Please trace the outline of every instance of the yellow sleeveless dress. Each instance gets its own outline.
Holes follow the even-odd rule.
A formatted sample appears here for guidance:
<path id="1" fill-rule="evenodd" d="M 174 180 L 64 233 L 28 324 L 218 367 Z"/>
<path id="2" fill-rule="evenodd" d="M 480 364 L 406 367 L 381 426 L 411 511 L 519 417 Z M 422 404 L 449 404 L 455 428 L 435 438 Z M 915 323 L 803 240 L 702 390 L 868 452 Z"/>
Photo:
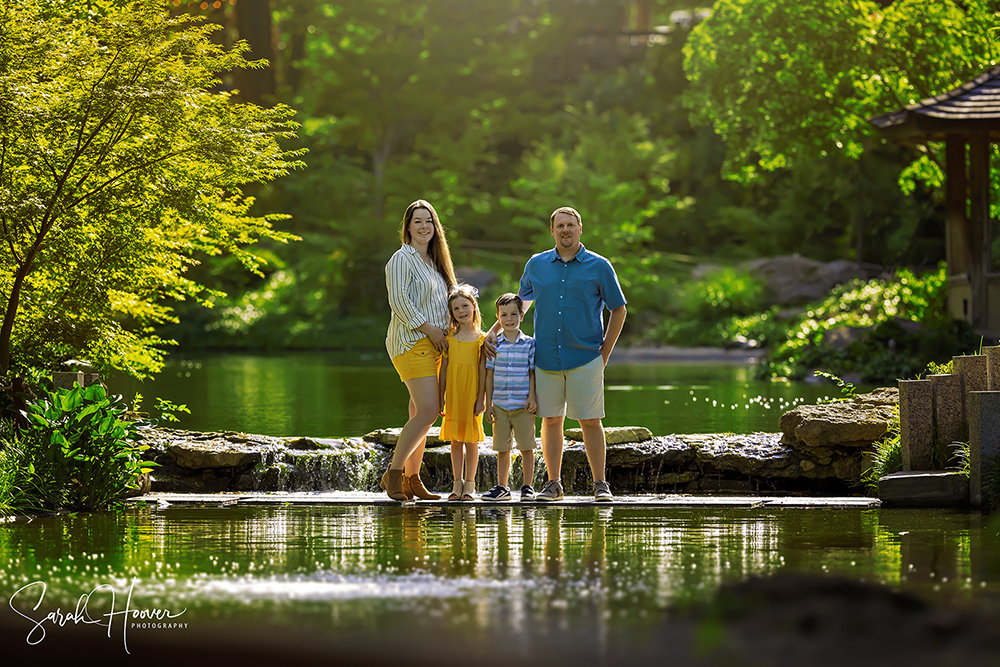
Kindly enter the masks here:
<path id="1" fill-rule="evenodd" d="M 474 416 L 476 401 L 478 397 L 480 352 L 486 334 L 481 334 L 476 340 L 467 342 L 461 341 L 450 334 L 446 338 L 448 345 L 444 354 L 448 361 L 444 414 L 440 434 L 441 439 L 462 442 L 482 442 L 485 436 L 482 423 L 483 415 Z"/>

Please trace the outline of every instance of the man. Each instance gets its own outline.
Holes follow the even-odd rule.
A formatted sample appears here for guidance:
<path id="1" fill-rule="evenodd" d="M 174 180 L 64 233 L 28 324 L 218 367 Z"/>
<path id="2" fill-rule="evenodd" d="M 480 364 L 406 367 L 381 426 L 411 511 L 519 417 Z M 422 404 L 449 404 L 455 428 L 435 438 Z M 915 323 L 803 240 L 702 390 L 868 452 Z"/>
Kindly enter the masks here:
<path id="1" fill-rule="evenodd" d="M 581 242 L 583 226 L 580 214 L 570 206 L 555 209 L 550 218 L 550 232 L 555 242 L 554 249 L 532 256 L 526 264 L 519 290 L 526 311 L 535 301 L 536 389 L 538 413 L 542 418 L 541 441 L 549 479 L 535 500 L 550 501 L 562 499 L 561 469 L 563 446 L 563 424 L 566 416 L 579 421 L 592 474 L 595 500 L 610 501 L 614 498 L 605 477 L 606 444 L 601 420 L 604 416 L 603 376 L 605 366 L 617 341 L 626 317 L 626 301 L 611 263 L 605 258 L 586 249 Z M 604 330 L 602 316 L 604 307 L 610 310 L 609 326 Z"/>

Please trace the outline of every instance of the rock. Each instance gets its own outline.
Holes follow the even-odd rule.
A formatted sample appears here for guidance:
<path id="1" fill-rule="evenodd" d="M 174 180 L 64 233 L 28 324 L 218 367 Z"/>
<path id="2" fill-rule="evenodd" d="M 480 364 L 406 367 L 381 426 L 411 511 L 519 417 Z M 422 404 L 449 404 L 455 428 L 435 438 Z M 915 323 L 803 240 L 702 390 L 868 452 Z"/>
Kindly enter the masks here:
<path id="1" fill-rule="evenodd" d="M 880 478 L 878 482 L 879 497 L 886 506 L 899 507 L 959 507 L 969 504 L 969 478 L 958 472 L 948 471 L 905 471 L 890 474 Z"/>
<path id="2" fill-rule="evenodd" d="M 886 433 L 893 418 L 893 408 L 888 404 L 852 400 L 818 405 L 803 405 L 783 414 L 779 420 L 779 425 L 785 437 L 785 442 L 795 449 L 819 459 L 824 457 L 810 453 L 817 448 L 862 448 L 869 447 Z"/>
<path id="3" fill-rule="evenodd" d="M 828 263 L 819 262 L 796 255 L 756 259 L 740 265 L 752 275 L 766 282 L 772 303 L 779 305 L 793 305 L 817 300 L 826 296 L 833 287 L 856 278 L 867 279 L 866 271 L 857 263 L 841 260 Z"/>
<path id="4" fill-rule="evenodd" d="M 224 443 L 173 443 L 167 446 L 167 451 L 173 455 L 177 465 L 183 468 L 197 469 L 214 468 L 231 468 L 255 464 L 261 460 L 261 453 L 250 448 Z"/>
<path id="5" fill-rule="evenodd" d="M 880 405 L 892 407 L 898 405 L 899 399 L 899 392 L 898 387 L 885 387 L 878 388 L 867 394 L 856 395 L 853 400 L 857 403 L 868 405 Z"/>
<path id="6" fill-rule="evenodd" d="M 631 427 L 604 427 L 605 438 L 607 445 L 642 442 L 652 439 L 653 435 L 649 429 L 642 427 L 629 426 Z M 582 429 L 578 428 L 564 430 L 564 435 L 565 439 L 581 442 L 583 441 L 583 436 Z"/>
<path id="7" fill-rule="evenodd" d="M 389 429 L 380 429 L 369 433 L 363 436 L 363 441 L 379 444 L 388 447 L 393 447 L 397 444 L 401 428 L 393 428 Z M 429 431 L 427 438 L 427 447 L 436 447 L 449 444 L 451 442 L 440 439 L 440 427 L 432 427 Z"/>

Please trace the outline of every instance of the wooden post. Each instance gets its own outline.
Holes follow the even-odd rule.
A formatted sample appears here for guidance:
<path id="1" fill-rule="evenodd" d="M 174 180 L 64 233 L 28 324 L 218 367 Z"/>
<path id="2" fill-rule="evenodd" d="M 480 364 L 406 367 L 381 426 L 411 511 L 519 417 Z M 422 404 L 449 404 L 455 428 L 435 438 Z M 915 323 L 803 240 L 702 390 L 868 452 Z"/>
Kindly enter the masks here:
<path id="1" fill-rule="evenodd" d="M 963 135 L 946 135 L 946 142 L 946 244 L 947 276 L 966 274 L 969 267 L 969 234 L 967 212 L 968 190 L 966 172 L 966 160 L 965 139 Z"/>
<path id="2" fill-rule="evenodd" d="M 991 226 L 989 204 L 989 187 L 990 173 L 989 156 L 990 144 L 984 133 L 970 137 L 969 181 L 970 199 L 969 238 L 970 257 L 969 268 L 972 298 L 970 323 L 977 329 L 986 329 L 988 325 L 988 295 L 987 274 L 990 270 L 991 256 L 990 248 L 991 240 Z"/>

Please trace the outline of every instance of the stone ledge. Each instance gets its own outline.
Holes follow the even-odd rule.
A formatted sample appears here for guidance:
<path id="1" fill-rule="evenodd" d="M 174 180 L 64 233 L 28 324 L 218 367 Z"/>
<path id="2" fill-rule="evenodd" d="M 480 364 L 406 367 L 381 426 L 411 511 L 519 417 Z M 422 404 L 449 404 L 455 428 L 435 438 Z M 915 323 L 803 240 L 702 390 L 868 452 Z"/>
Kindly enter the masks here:
<path id="1" fill-rule="evenodd" d="M 969 500 L 969 479 L 960 473 L 951 471 L 903 471 L 881 477 L 878 483 L 879 497 L 885 507 L 957 507 L 967 505 Z"/>

